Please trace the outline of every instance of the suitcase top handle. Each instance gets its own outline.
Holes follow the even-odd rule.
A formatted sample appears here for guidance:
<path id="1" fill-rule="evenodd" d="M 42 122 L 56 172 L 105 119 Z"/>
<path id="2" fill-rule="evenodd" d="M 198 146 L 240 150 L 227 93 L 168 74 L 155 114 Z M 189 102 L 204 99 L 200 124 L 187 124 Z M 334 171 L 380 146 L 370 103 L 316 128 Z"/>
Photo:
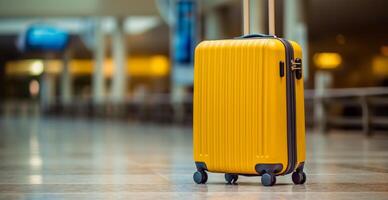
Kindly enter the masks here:
<path id="1" fill-rule="evenodd" d="M 278 38 L 274 35 L 262 34 L 247 34 L 249 35 L 245 35 L 238 37 L 235 38 L 237 39 L 242 39 L 257 38 Z"/>

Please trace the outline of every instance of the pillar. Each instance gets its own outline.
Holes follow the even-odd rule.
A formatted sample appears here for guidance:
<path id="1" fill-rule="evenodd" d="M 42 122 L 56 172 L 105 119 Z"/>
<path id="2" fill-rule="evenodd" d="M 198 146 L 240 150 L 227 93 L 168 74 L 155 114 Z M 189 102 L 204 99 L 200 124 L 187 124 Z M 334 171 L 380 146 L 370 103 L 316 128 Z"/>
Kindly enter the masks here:
<path id="1" fill-rule="evenodd" d="M 104 72 L 105 50 L 105 37 L 102 28 L 102 18 L 96 19 L 95 33 L 94 38 L 95 36 L 94 47 L 94 65 L 92 81 L 92 100 L 94 104 L 101 104 L 105 102 L 105 81 Z"/>
<path id="2" fill-rule="evenodd" d="M 303 50 L 303 57 L 302 61 L 303 63 L 303 67 L 304 79 L 307 80 L 309 75 L 308 58 L 309 57 L 308 52 L 308 37 L 306 21 L 305 0 L 286 0 L 284 6 L 284 28 L 285 38 L 298 42 L 301 46 Z"/>
<path id="3" fill-rule="evenodd" d="M 42 111 L 48 111 L 55 101 L 55 77 L 51 74 L 47 73 L 46 69 L 41 75 L 40 78 L 40 107 Z M 44 68 L 48 67 L 47 66 L 47 61 L 44 61 Z"/>
<path id="4" fill-rule="evenodd" d="M 223 35 L 222 30 L 222 19 L 219 13 L 216 9 L 213 9 L 213 10 L 206 13 L 205 20 L 205 30 L 204 28 L 205 34 L 205 38 L 203 39 L 210 40 L 218 39 L 222 38 Z"/>
<path id="5" fill-rule="evenodd" d="M 72 86 L 72 76 L 70 71 L 70 67 L 71 55 L 70 50 L 66 50 L 63 57 L 63 66 L 61 75 L 60 80 L 60 98 L 62 106 L 64 106 L 69 105 L 72 101 L 72 91 L 73 93 Z"/>
<path id="6" fill-rule="evenodd" d="M 56 93 L 55 88 L 56 90 L 56 85 L 55 76 L 52 74 L 48 73 L 48 69 L 50 68 L 49 64 L 50 60 L 54 60 L 54 54 L 49 52 L 46 52 L 44 56 L 44 57 L 43 61 L 36 61 L 33 65 L 34 71 L 35 69 L 38 73 L 40 71 L 41 72 L 40 79 L 40 107 L 41 111 L 48 111 L 50 108 L 56 101 Z"/>
<path id="7" fill-rule="evenodd" d="M 330 88 L 332 84 L 332 76 L 330 72 L 328 71 L 318 70 L 315 74 L 315 87 L 314 108 L 314 125 L 319 133 L 323 133 L 326 132 L 327 128 L 327 114 L 324 99 L 325 94 L 328 88 Z"/>
<path id="8" fill-rule="evenodd" d="M 127 66 L 126 43 L 126 36 L 124 32 L 124 26 L 123 28 L 124 19 L 116 19 L 116 25 L 113 31 L 112 36 L 112 45 L 114 65 L 114 72 L 112 77 L 111 100 L 114 103 L 120 104 L 124 102 L 126 94 L 127 74 Z"/>

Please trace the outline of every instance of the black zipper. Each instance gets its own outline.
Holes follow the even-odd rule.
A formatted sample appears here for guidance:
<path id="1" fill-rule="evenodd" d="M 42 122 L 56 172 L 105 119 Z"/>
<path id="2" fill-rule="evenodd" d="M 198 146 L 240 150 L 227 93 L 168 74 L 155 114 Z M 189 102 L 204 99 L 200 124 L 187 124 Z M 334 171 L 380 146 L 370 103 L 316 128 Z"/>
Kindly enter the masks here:
<path id="1" fill-rule="evenodd" d="M 294 51 L 292 46 L 287 40 L 280 38 L 276 38 L 282 42 L 285 47 L 286 53 L 286 63 L 285 61 L 286 69 L 286 83 L 287 115 L 287 132 L 288 154 L 288 162 L 287 167 L 283 174 L 287 174 L 291 173 L 295 170 L 297 159 L 296 136 L 296 111 L 295 88 L 295 79 L 293 75 L 292 64 L 293 59 L 294 61 Z"/>

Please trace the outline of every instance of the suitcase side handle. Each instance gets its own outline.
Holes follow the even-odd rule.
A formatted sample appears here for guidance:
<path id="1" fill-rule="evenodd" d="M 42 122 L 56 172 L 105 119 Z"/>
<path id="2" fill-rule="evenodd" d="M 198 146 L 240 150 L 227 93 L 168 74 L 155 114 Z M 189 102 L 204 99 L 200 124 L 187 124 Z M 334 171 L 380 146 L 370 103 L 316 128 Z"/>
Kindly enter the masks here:
<path id="1" fill-rule="evenodd" d="M 248 35 L 239 36 L 241 37 L 236 37 L 236 39 L 241 39 L 256 38 L 278 38 L 274 35 L 260 34 L 246 34 Z"/>

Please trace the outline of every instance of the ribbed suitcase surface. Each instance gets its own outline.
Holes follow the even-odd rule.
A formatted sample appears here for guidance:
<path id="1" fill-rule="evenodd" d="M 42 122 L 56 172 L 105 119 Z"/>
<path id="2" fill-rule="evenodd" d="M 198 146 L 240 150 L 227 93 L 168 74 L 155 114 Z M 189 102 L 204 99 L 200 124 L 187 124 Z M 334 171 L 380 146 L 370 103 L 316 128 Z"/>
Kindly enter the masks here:
<path id="1" fill-rule="evenodd" d="M 237 39 L 231 40 L 205 41 L 198 45 L 195 54 L 194 111 L 194 161 L 206 163 L 207 170 L 214 172 L 245 174 L 257 174 L 255 168 L 256 164 L 282 164 L 284 172 L 288 162 L 287 151 L 287 125 L 286 76 L 280 77 L 280 62 L 285 62 L 285 47 L 278 39 Z M 303 80 L 296 80 L 295 85 L 296 105 L 297 163 L 303 162 L 305 158 L 304 113 Z M 295 43 L 293 43 L 295 57 L 301 58 L 301 48 Z"/>

